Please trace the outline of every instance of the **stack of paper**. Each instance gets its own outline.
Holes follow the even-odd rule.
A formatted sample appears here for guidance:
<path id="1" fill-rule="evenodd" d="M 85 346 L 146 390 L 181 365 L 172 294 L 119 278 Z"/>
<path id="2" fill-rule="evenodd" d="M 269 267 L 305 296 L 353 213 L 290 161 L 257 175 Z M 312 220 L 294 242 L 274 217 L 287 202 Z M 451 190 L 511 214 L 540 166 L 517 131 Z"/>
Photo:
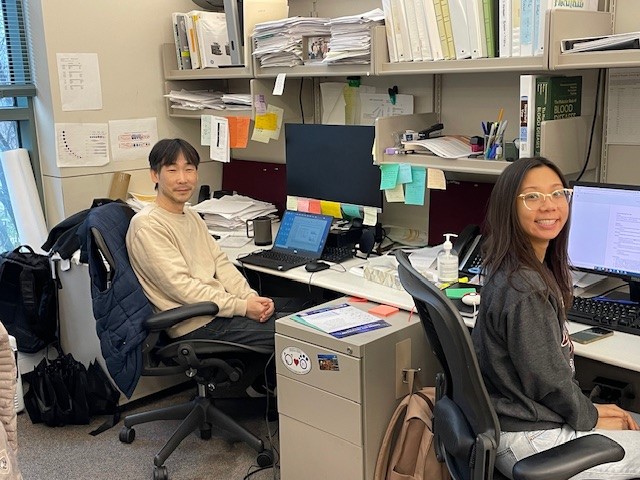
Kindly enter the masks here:
<path id="1" fill-rule="evenodd" d="M 575 39 L 563 39 L 561 42 L 561 53 L 574 53 L 592 51 L 621 50 L 626 49 L 640 49 L 640 32 L 631 32 L 629 33 L 615 34 L 596 37 L 587 37 Z"/>
<path id="2" fill-rule="evenodd" d="M 175 109 L 196 111 L 205 109 L 222 110 L 246 110 L 251 108 L 251 98 L 250 94 L 224 94 L 219 92 L 205 91 L 188 91 L 183 89 L 179 91 L 172 90 L 170 93 L 165 95 L 172 102 L 171 108 Z"/>
<path id="3" fill-rule="evenodd" d="M 261 67 L 289 67 L 303 64 L 303 57 L 302 36 L 328 36 L 330 32 L 327 18 L 305 17 L 292 17 L 284 19 L 256 24 L 252 36 L 254 44 L 253 54 L 260 62 Z"/>
<path id="4" fill-rule="evenodd" d="M 129 192 L 126 202 L 136 213 L 146 206 L 155 202 L 156 194 L 143 194 L 139 193 Z"/>
<path id="5" fill-rule="evenodd" d="M 240 195 L 228 195 L 218 199 L 212 199 L 206 200 L 192 207 L 197 212 L 203 214 L 204 220 L 211 232 L 222 236 L 231 235 L 246 235 L 245 221 L 258 217 L 276 213 L 278 211 L 273 204 L 252 199 L 252 198 Z"/>
<path id="6" fill-rule="evenodd" d="M 371 42 L 371 30 L 373 26 L 384 23 L 384 14 L 382 10 L 378 8 L 362 14 L 347 16 L 331 19 L 329 23 L 331 34 L 327 56 L 323 59 L 323 63 L 362 64 L 366 64 L 370 63 Z"/>
<path id="7" fill-rule="evenodd" d="M 403 145 L 410 148 L 413 147 L 421 147 L 430 151 L 437 156 L 445 158 L 459 158 L 468 157 L 471 153 L 471 148 L 468 142 L 466 142 L 453 136 L 444 136 L 431 139 L 418 140 L 407 142 L 402 142 Z"/>

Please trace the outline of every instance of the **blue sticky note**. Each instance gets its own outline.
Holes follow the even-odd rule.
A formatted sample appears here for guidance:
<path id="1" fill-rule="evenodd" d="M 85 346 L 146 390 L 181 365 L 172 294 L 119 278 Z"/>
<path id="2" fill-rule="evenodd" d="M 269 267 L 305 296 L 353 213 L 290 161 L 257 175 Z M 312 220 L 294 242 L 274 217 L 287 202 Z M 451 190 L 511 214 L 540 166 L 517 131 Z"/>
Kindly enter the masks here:
<path id="1" fill-rule="evenodd" d="M 399 164 L 398 183 L 404 184 L 411 183 L 412 181 L 412 174 L 411 165 L 409 164 Z"/>
<path id="2" fill-rule="evenodd" d="M 426 167 L 411 166 L 412 176 L 412 182 L 405 185 L 405 204 L 412 205 L 424 205 L 425 192 L 426 188 Z"/>
<path id="3" fill-rule="evenodd" d="M 381 176 L 380 190 L 392 189 L 395 188 L 398 182 L 399 164 L 380 164 Z"/>
<path id="4" fill-rule="evenodd" d="M 344 204 L 344 203 L 340 206 L 342 206 L 343 215 L 344 217 L 353 218 L 361 218 L 362 216 L 360 212 L 360 208 L 358 206 L 350 204 Z"/>

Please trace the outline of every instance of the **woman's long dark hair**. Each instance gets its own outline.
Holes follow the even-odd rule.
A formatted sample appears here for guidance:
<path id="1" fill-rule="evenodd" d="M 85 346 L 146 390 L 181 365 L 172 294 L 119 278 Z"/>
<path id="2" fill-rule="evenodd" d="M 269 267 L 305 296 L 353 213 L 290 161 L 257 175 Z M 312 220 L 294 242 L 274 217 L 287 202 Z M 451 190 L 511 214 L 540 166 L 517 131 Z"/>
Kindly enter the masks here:
<path id="1" fill-rule="evenodd" d="M 543 157 L 519 159 L 508 166 L 499 177 L 492 191 L 485 223 L 485 237 L 482 254 L 483 262 L 483 270 L 489 281 L 493 272 L 504 271 L 510 280 L 514 272 L 524 267 L 537 272 L 547 285 L 547 291 L 563 302 L 566 309 L 572 304 L 572 286 L 567 249 L 569 228 L 569 219 L 556 238 L 550 241 L 542 264 L 537 258 L 530 240 L 520 224 L 517 213 L 517 204 L 522 182 L 526 174 L 534 168 L 547 167 L 551 169 L 557 174 L 566 189 L 568 184 L 561 171 L 554 163 Z M 523 288 L 515 284 L 514 288 Z"/>

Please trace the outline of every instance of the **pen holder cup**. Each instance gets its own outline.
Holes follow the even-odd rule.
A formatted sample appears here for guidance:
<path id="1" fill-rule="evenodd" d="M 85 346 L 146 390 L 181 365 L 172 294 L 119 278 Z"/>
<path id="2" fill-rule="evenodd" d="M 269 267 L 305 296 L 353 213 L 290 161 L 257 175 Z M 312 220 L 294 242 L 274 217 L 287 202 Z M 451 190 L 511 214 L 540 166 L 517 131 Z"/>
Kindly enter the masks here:
<path id="1" fill-rule="evenodd" d="M 272 244 L 271 218 L 264 216 L 246 221 L 246 233 L 248 238 L 254 238 L 255 245 L 260 246 L 264 246 Z M 249 225 L 252 224 L 252 229 L 250 233 Z"/>

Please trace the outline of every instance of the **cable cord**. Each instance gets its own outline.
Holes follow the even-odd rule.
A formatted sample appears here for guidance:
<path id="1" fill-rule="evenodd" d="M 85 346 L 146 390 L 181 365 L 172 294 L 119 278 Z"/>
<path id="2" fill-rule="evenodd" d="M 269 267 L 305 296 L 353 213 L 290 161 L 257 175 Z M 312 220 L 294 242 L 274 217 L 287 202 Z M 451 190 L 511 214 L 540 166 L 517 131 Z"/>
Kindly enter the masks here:
<path id="1" fill-rule="evenodd" d="M 599 69 L 598 72 L 595 100 L 594 113 L 590 131 L 589 140 L 586 156 L 583 166 L 576 180 L 576 181 L 580 181 L 580 180 L 586 171 L 588 165 L 593 142 L 593 139 L 595 131 L 595 126 L 598 114 L 599 97 L 604 69 Z"/>

